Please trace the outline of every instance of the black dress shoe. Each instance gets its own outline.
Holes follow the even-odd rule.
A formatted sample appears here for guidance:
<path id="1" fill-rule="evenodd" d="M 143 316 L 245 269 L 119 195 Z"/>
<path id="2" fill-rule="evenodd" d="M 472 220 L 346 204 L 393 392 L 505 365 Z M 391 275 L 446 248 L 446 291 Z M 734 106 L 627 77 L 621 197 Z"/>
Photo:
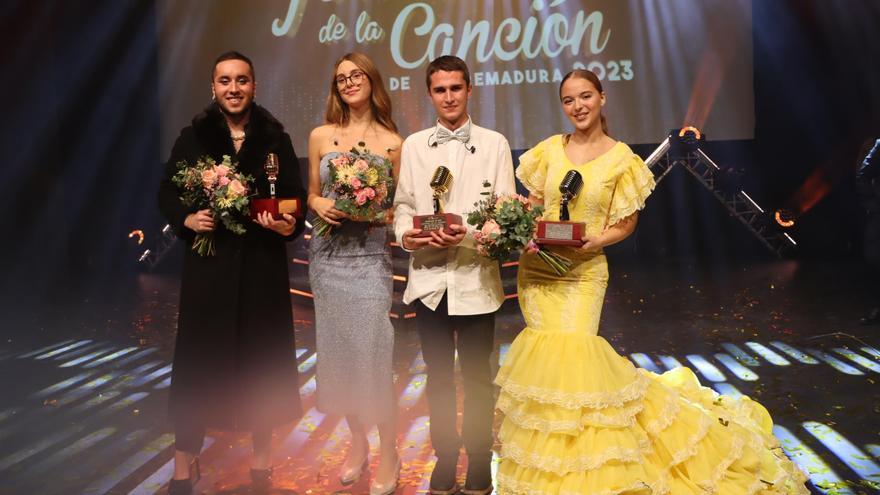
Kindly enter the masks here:
<path id="1" fill-rule="evenodd" d="M 491 471 L 491 454 L 487 455 L 473 456 L 468 455 L 468 465 L 466 482 L 462 493 L 466 495 L 489 495 L 493 490 Z"/>
<path id="2" fill-rule="evenodd" d="M 256 469 L 250 468 L 250 474 L 252 482 L 251 487 L 251 493 L 257 495 L 264 495 L 269 493 L 272 487 L 272 468 L 264 469 Z"/>
<path id="3" fill-rule="evenodd" d="M 451 495 L 457 493 L 459 489 L 456 479 L 457 470 L 458 456 L 443 456 L 438 458 L 431 475 L 429 493 L 432 495 Z"/>
<path id="4" fill-rule="evenodd" d="M 869 311 L 867 315 L 863 317 L 859 321 L 861 325 L 871 325 L 875 324 L 880 323 L 880 308 L 874 308 Z"/>
<path id="5" fill-rule="evenodd" d="M 169 484 L 168 495 L 191 495 L 193 492 L 191 479 L 187 478 L 188 479 L 177 480 L 179 479 L 172 479 Z"/>
<path id="6" fill-rule="evenodd" d="M 180 480 L 176 479 L 172 479 L 169 484 L 168 495 L 189 495 L 193 493 L 193 485 L 199 481 L 200 477 L 200 467 L 198 457 L 194 457 L 189 466 L 189 478 Z"/>

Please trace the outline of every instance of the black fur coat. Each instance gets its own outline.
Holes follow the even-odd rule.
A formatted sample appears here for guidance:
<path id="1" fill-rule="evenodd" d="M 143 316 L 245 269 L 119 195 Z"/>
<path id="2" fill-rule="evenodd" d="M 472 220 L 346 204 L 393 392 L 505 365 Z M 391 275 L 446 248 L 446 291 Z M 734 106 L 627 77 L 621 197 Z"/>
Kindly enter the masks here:
<path id="1" fill-rule="evenodd" d="M 250 430 L 274 426 L 290 421 L 301 415 L 290 296 L 286 243 L 302 233 L 303 225 L 300 219 L 292 236 L 284 237 L 247 220 L 247 233 L 239 235 L 226 231 L 218 221 L 215 236 L 216 256 L 202 257 L 190 249 L 195 233 L 183 225 L 185 217 L 194 211 L 181 203 L 178 190 L 171 180 L 181 159 L 191 164 L 200 157 L 207 155 L 219 160 L 228 154 L 238 161 L 240 170 L 254 177 L 257 195 L 268 196 L 268 181 L 262 167 L 267 155 L 271 151 L 279 156 L 278 197 L 298 197 L 305 205 L 305 191 L 301 182 L 298 163 L 290 138 L 278 121 L 262 107 L 254 104 L 241 151 L 236 154 L 225 119 L 216 104 L 212 104 L 183 130 L 174 145 L 159 192 L 159 208 L 182 241 L 186 250 L 181 283 L 178 330 L 174 356 L 169 410 L 173 421 L 221 428 Z"/>

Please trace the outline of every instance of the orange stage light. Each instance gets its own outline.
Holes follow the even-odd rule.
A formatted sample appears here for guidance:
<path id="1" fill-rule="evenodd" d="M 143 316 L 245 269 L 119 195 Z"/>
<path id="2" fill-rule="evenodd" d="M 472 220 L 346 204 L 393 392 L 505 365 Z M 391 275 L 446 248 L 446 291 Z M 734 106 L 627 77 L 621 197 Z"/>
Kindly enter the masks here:
<path id="1" fill-rule="evenodd" d="M 134 230 L 128 234 L 128 238 L 138 237 L 138 245 L 142 245 L 144 241 L 145 236 L 142 230 Z"/>

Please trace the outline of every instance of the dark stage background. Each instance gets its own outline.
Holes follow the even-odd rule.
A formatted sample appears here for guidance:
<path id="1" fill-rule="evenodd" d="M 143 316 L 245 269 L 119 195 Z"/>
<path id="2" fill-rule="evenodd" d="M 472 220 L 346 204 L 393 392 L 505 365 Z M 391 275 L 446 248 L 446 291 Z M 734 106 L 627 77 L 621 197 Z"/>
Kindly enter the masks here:
<path id="1" fill-rule="evenodd" d="M 156 242 L 163 223 L 156 210 L 155 193 L 165 156 L 160 129 L 186 126 L 189 117 L 163 122 L 163 86 L 209 72 L 210 58 L 181 73 L 166 73 L 160 65 L 161 39 L 160 11 L 164 1 L 29 2 L 20 0 L 5 3 L 0 28 L 7 40 L 2 60 L 8 110 L 2 137 L 4 156 L 0 183 L 4 305 L 7 310 L 92 298 L 123 293 L 140 269 L 135 260 L 144 248 Z M 765 208 L 788 207 L 802 213 L 792 231 L 800 246 L 791 256 L 805 258 L 861 258 L 861 216 L 852 179 L 863 141 L 880 133 L 880 1 L 775 0 L 751 4 L 755 139 L 713 142 L 713 128 L 704 129 L 710 139 L 704 150 L 720 165 L 734 169 L 743 188 Z M 637 236 L 608 251 L 621 263 L 660 263 L 691 258 L 716 262 L 774 257 L 738 222 L 730 217 L 716 200 L 683 170 L 675 170 L 661 184 L 641 218 Z M 301 140 L 317 122 L 310 119 L 283 122 Z M 138 246 L 126 235 L 135 228 L 146 233 L 145 246 Z M 321 59 L 302 70 L 328 69 L 331 61 Z M 176 262 L 172 256 L 156 269 L 174 271 Z M 645 158 L 656 145 L 644 144 L 634 147 Z M 179 43 L 190 43 L 195 31 L 178 33 Z M 538 134 L 550 135 L 566 128 L 548 128 Z M 247 10 L 250 3 L 241 1 L 234 7 Z M 668 129 L 656 129 L 658 142 Z M 659 3 L 643 2 L 658 9 Z"/>

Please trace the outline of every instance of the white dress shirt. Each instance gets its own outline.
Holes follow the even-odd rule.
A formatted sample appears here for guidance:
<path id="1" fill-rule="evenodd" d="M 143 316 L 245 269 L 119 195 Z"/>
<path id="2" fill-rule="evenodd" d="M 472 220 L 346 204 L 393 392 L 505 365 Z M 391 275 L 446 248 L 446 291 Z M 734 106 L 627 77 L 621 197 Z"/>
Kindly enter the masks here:
<path id="1" fill-rule="evenodd" d="M 427 247 L 411 252 L 408 281 L 403 300 L 407 305 L 419 298 L 430 309 L 435 310 L 446 292 L 449 315 L 471 315 L 495 312 L 505 300 L 501 283 L 499 263 L 478 254 L 472 234 L 474 227 L 467 224 L 467 213 L 475 209 L 474 203 L 485 197 L 480 193 L 491 189 L 498 194 L 515 194 L 514 175 L 511 152 L 506 138 L 497 132 L 467 123 L 471 127 L 470 138 L 466 144 L 454 139 L 442 144 L 436 144 L 436 127 L 423 130 L 409 136 L 402 145 L 399 181 L 394 200 L 394 229 L 397 240 L 401 245 L 404 232 L 413 228 L 413 216 L 433 214 L 433 191 L 429 184 L 437 166 L 446 166 L 453 177 L 450 190 L 440 199 L 445 212 L 461 215 L 463 223 L 469 230 L 459 245 L 447 248 Z M 490 188 L 484 187 L 484 182 L 490 182 Z"/>

